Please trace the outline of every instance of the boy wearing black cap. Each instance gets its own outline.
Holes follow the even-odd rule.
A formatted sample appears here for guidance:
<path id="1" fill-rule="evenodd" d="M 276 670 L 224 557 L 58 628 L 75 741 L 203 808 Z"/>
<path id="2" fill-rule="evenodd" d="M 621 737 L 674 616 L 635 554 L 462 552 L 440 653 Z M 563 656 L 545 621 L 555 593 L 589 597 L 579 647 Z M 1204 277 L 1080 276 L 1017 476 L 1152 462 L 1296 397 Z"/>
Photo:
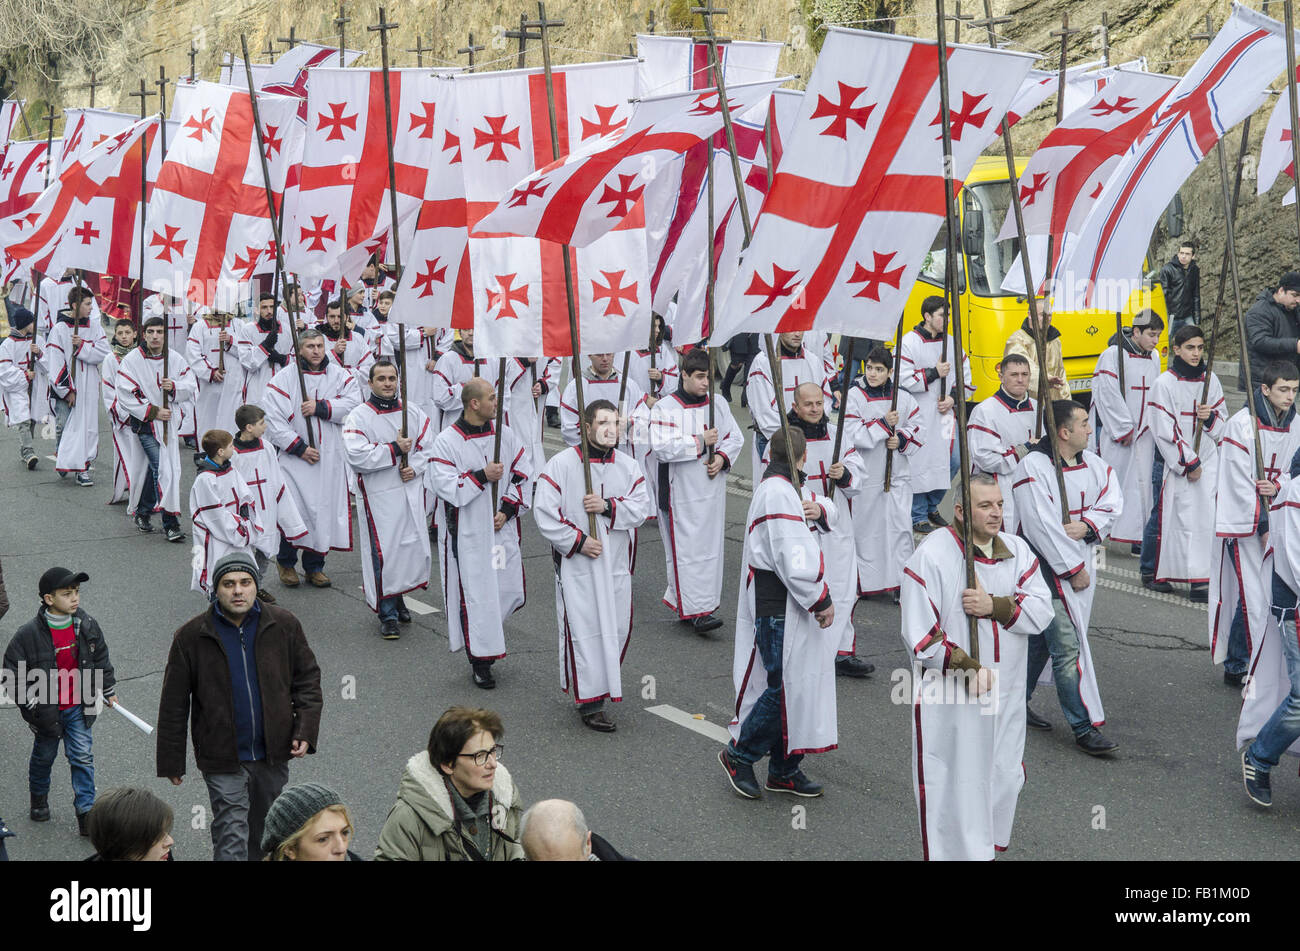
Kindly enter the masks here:
<path id="1" fill-rule="evenodd" d="M 102 631 L 96 621 L 79 607 L 79 585 L 89 580 L 88 575 L 56 566 L 43 574 L 38 585 L 42 606 L 34 618 L 17 631 L 4 652 L 3 664 L 18 692 L 19 711 L 36 737 L 28 766 L 32 821 L 49 821 L 48 797 L 52 767 L 61 738 L 69 762 L 79 831 L 87 836 L 87 816 L 95 800 L 94 771 L 91 730 L 101 698 L 110 705 L 116 704 L 114 671 Z"/>
<path id="2" fill-rule="evenodd" d="M 34 336 L 35 322 L 32 312 L 24 308 L 15 308 L 9 316 L 10 334 L 0 344 L 0 403 L 6 418 L 7 426 L 18 429 L 20 454 L 24 465 L 31 471 L 37 467 L 37 455 L 33 446 L 34 421 L 31 412 L 31 387 L 42 351 Z"/>

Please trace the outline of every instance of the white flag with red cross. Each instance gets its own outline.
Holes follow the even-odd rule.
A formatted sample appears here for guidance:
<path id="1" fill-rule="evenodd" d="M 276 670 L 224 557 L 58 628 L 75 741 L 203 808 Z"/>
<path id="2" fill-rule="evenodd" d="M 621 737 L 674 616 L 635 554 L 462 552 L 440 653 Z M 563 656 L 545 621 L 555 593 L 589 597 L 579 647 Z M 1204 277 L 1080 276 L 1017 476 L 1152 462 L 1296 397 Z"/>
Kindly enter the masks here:
<path id="1" fill-rule="evenodd" d="M 1132 60 L 1109 66 L 1093 63 L 1084 65 L 1082 70 L 1075 68 L 1067 69 L 1067 82 L 1065 91 L 1063 116 L 1068 117 L 1086 104 L 1105 88 L 1111 77 L 1114 69 L 1144 72 L 1148 69 L 1146 57 L 1139 57 Z"/>
<path id="2" fill-rule="evenodd" d="M 1007 115 L 1010 127 L 1014 126 L 1017 122 L 1059 90 L 1059 71 L 1037 70 L 1031 69 L 1025 78 L 1008 108 Z M 1067 90 L 1071 80 L 1091 71 L 1102 65 L 1101 61 L 1097 61 L 1066 68 Z"/>
<path id="3" fill-rule="evenodd" d="M 20 117 L 21 112 L 26 100 L 2 100 L 0 104 L 0 151 L 7 144 Z"/>
<path id="4" fill-rule="evenodd" d="M 171 142 L 147 207 L 145 286 L 214 308 L 231 309 L 243 296 L 241 285 L 247 283 L 274 236 L 249 92 L 201 81 L 192 95 L 189 115 L 181 122 L 176 140 Z M 302 145 L 291 141 L 297 102 L 289 98 L 258 94 L 258 108 L 263 128 L 285 128 L 285 136 L 277 140 L 267 137 L 265 146 L 269 179 L 279 205 L 287 168 Z"/>
<path id="5" fill-rule="evenodd" d="M 1257 173 L 1257 195 L 1263 195 L 1270 189 L 1280 175 L 1286 175 L 1294 184 L 1295 176 L 1288 91 L 1284 87 L 1271 112 L 1261 145 Z M 1293 184 L 1284 196 L 1282 203 L 1285 207 L 1296 202 L 1296 192 Z M 1300 68 L 1296 77 L 1300 80 Z"/>
<path id="6" fill-rule="evenodd" d="M 391 212 L 383 71 L 319 67 L 309 70 L 306 137 L 297 194 L 288 212 L 284 236 L 286 268 L 308 281 L 340 276 L 355 283 L 370 256 L 390 244 Z M 409 220 L 406 231 L 414 231 L 414 216 L 424 196 L 427 173 L 434 160 L 435 107 L 439 73 L 429 69 L 398 69 L 389 71 L 394 166 L 399 224 Z"/>
<path id="7" fill-rule="evenodd" d="M 832 28 L 829 32 L 804 96 L 800 112 L 756 224 L 755 236 L 718 318 L 711 340 L 717 346 L 738 332 L 838 331 L 876 338 L 889 336 L 945 214 L 945 169 L 939 87 L 939 51 L 935 43 L 905 37 Z M 951 173 L 960 183 L 989 142 L 1034 59 L 1029 55 L 981 47 L 949 46 L 946 52 L 952 142 Z"/>
<path id="8" fill-rule="evenodd" d="M 516 183 L 554 160 L 545 77 L 540 70 L 514 70 L 493 73 L 463 74 L 453 78 L 470 232 L 469 250 L 474 296 L 475 351 L 482 356 L 567 356 L 573 353 L 616 352 L 642 346 L 649 335 L 650 306 L 643 206 L 634 188 L 622 199 L 633 207 L 613 230 L 581 249 L 570 248 L 569 265 L 580 341 L 570 339 L 564 256 L 561 244 L 532 237 L 519 237 L 477 232 L 476 225 Z M 552 75 L 559 156 L 626 125 L 632 115 L 629 101 L 635 92 L 636 62 L 620 61 L 554 68 Z"/>
<path id="9" fill-rule="evenodd" d="M 1179 188 L 1227 131 L 1258 109 L 1266 98 L 1268 84 L 1287 68 L 1283 27 L 1276 21 L 1234 3 L 1231 16 L 1198 60 L 1168 95 L 1156 113 L 1151 127 L 1121 159 L 1078 231 L 1078 238 L 1055 269 L 1053 291 L 1058 309 L 1122 310 L 1141 283 L 1143 262 L 1154 227 Z"/>
<path id="10" fill-rule="evenodd" d="M 63 110 L 65 116 L 63 146 L 59 153 L 58 168 L 63 170 L 88 150 L 139 121 L 141 116 L 100 109 L 76 108 Z"/>
<path id="11" fill-rule="evenodd" d="M 712 137 L 723 128 L 722 104 L 716 88 L 638 99 L 628 122 L 605 136 L 588 141 L 564 157 L 541 168 L 515 186 L 476 226 L 482 231 L 527 236 L 583 247 L 610 231 L 632 211 L 649 181 L 682 154 Z M 768 81 L 727 86 L 727 105 L 738 115 L 764 107 L 774 90 L 791 76 Z"/>
<path id="12" fill-rule="evenodd" d="M 156 138 L 160 116 L 144 118 L 82 153 L 80 157 L 69 162 L 57 178 L 22 215 L 0 220 L 0 246 L 4 246 L 7 259 L 22 267 L 61 275 L 67 267 L 80 267 L 100 271 L 107 262 L 113 237 L 111 224 L 97 229 L 90 219 L 101 208 L 120 200 L 123 208 L 122 243 L 129 252 L 141 190 L 141 159 Z M 88 254 L 78 253 L 77 246 L 90 250 Z"/>
<path id="13" fill-rule="evenodd" d="M 45 140 L 22 141 L 14 140 L 9 142 L 0 158 L 0 222 L 26 211 L 37 199 L 51 180 L 57 177 L 57 157 L 62 145 L 62 139 L 54 139 L 51 150 Z"/>

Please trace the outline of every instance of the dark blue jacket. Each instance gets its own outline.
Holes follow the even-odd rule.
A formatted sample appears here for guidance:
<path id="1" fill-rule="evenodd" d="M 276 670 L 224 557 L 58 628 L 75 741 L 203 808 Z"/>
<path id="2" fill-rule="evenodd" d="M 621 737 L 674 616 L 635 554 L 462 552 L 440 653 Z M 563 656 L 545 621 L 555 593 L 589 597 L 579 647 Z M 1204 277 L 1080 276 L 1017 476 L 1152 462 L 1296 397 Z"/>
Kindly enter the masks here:
<path id="1" fill-rule="evenodd" d="M 262 713 L 262 704 L 254 648 L 261 611 L 260 601 L 254 600 L 252 608 L 245 617 L 241 627 L 234 626 L 221 613 L 215 602 L 211 609 L 214 630 L 222 644 L 230 670 L 235 732 L 238 755 L 240 762 L 266 759 L 267 752 Z"/>

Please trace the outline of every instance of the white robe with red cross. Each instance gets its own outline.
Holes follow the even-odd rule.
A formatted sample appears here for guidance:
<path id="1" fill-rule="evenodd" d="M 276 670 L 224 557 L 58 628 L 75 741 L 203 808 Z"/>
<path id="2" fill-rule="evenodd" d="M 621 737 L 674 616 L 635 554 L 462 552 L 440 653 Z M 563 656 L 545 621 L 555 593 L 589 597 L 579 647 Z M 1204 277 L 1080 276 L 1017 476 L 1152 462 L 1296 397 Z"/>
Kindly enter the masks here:
<path id="1" fill-rule="evenodd" d="M 829 406 L 832 396 L 828 383 L 832 373 L 824 363 L 820 355 L 803 346 L 793 355 L 786 351 L 778 340 L 774 343 L 781 365 L 783 396 L 778 410 L 775 387 L 766 348 L 762 346 L 751 363 L 745 385 L 746 399 L 755 430 L 769 441 L 781 425 L 781 414 L 789 411 L 793 404 L 793 391 L 803 383 L 813 383 L 821 387 Z M 752 471 L 756 480 L 761 476 L 762 468 L 757 439 L 751 445 Z"/>
<path id="2" fill-rule="evenodd" d="M 302 416 L 303 391 L 298 379 L 298 368 L 291 363 L 274 374 L 264 398 L 268 439 L 280 452 L 279 459 L 287 488 L 309 532 L 293 546 L 326 555 L 330 550 L 349 551 L 353 549 L 351 507 L 349 503 L 346 452 L 342 436 L 342 421 L 361 401 L 354 375 L 326 358 L 318 370 L 302 370 L 307 398 L 317 402 L 317 414 L 307 421 Z M 320 458 L 316 464 L 307 463 L 295 450 L 308 447 L 308 425 Z"/>
<path id="3" fill-rule="evenodd" d="M 187 342 L 186 356 L 199 384 L 199 391 L 194 407 L 196 435 L 200 441 L 205 432 L 212 430 L 223 430 L 233 435 L 239 431 L 234 420 L 235 411 L 244 403 L 245 372 L 235 348 L 235 340 L 244 321 L 237 319 L 230 320 L 226 328 L 230 340 L 224 346 L 219 342 L 223 327 L 220 321 L 210 324 L 207 319 L 198 319 L 191 328 Z M 222 380 L 215 379 L 219 370 L 223 376 Z"/>
<path id="4" fill-rule="evenodd" d="M 507 655 L 503 620 L 523 606 L 527 595 L 521 553 L 521 532 L 519 516 L 526 507 L 521 488 L 529 479 L 526 450 L 508 426 L 501 431 L 500 460 L 505 472 L 496 485 L 496 508 L 493 507 L 493 485 L 482 472 L 495 456 L 495 422 L 490 422 L 478 430 L 461 418 L 443 430 L 434 441 L 425 484 L 438 497 L 439 553 L 450 650 L 465 650 L 471 662 L 493 660 Z M 493 523 L 497 511 L 514 512 L 498 532 Z"/>
<path id="5" fill-rule="evenodd" d="M 951 485 L 950 462 L 955 434 L 955 412 L 951 409 L 943 413 L 938 410 L 941 388 L 946 396 L 955 398 L 956 372 L 956 351 L 951 335 L 928 336 L 919 325 L 902 337 L 898 384 L 915 397 L 919 410 L 921 446 L 911 461 L 911 485 L 913 494 L 948 489 Z M 971 382 L 969 359 L 963 355 L 967 400 L 973 395 L 975 389 Z M 937 377 L 935 369 L 946 353 L 949 370 L 947 377 L 942 380 Z"/>
<path id="6" fill-rule="evenodd" d="M 57 450 L 55 469 L 62 473 L 87 471 L 98 455 L 101 367 L 104 359 L 111 352 L 109 342 L 98 319 L 92 314 L 88 326 L 79 327 L 79 341 L 74 358 L 70 363 L 72 328 L 70 323 L 59 320 L 50 332 L 43 359 L 50 382 L 50 395 L 66 400 L 70 391 L 76 391 L 76 402 L 67 418 Z"/>
<path id="7" fill-rule="evenodd" d="M 974 676 L 949 666 L 954 648 L 971 653 L 969 621 L 962 604 L 962 591 L 967 587 L 963 546 L 956 531 L 946 527 L 927 535 L 907 562 L 902 590 L 902 639 L 914 661 L 912 671 L 912 769 L 924 860 L 990 860 L 1009 846 L 1019 793 L 1025 782 L 1024 753 L 1028 636 L 1040 633 L 1053 619 L 1051 596 L 1030 546 L 1022 539 L 1004 532 L 995 537 L 989 557 L 981 553 L 974 557 L 976 575 L 988 595 L 1012 599 L 1012 613 L 1005 627 L 991 617 L 978 618 L 979 665 L 996 671 L 996 687 L 983 697 L 970 695 L 966 681 Z"/>
<path id="8" fill-rule="evenodd" d="M 1244 603 L 1247 644 L 1253 654 L 1266 623 L 1271 603 L 1272 554 L 1260 530 L 1260 518 L 1269 502 L 1258 495 L 1256 483 L 1255 445 L 1249 408 L 1244 407 L 1232 416 L 1220 441 L 1215 517 L 1217 542 L 1213 545 L 1210 577 L 1209 636 L 1213 664 L 1225 661 L 1233 617 Z M 1272 418 L 1261 416 L 1258 431 L 1262 454 L 1264 478 L 1283 489 L 1289 484 L 1291 459 L 1300 448 L 1300 418 L 1292 407 L 1279 427 Z"/>
<path id="9" fill-rule="evenodd" d="M 4 413 L 7 426 L 12 427 L 28 422 L 32 419 L 26 372 L 30 369 L 34 374 L 41 362 L 31 351 L 32 339 L 8 336 L 0 342 L 0 408 Z"/>
<path id="10" fill-rule="evenodd" d="M 110 504 L 126 500 L 128 513 L 134 513 L 148 473 L 148 458 L 130 426 L 130 415 L 119 403 L 116 386 L 119 358 L 111 351 L 102 363 L 101 395 L 110 423 L 110 433 L 114 448 L 114 463 L 113 486 Z"/>
<path id="11" fill-rule="evenodd" d="M 274 557 L 278 551 L 280 534 L 292 542 L 297 542 L 306 536 L 308 530 L 294 499 L 287 489 L 276 450 L 266 441 L 260 439 L 253 445 L 245 447 L 236 442 L 232 463 L 250 489 L 264 531 L 256 537 L 254 547 L 268 557 Z"/>
<path id="12" fill-rule="evenodd" d="M 554 454 L 536 480 L 533 515 L 539 531 L 551 546 L 554 569 L 561 688 L 578 704 L 606 698 L 621 702 L 621 669 L 632 631 L 632 573 L 635 561 L 637 529 L 649 514 L 649 501 L 641 468 L 633 458 L 619 450 L 591 460 L 592 493 L 609 500 L 609 512 L 595 516 L 597 538 L 603 549 L 595 559 L 580 551 L 590 531 L 590 520 L 582 505 L 586 491 L 581 450 L 575 446 Z"/>
<path id="13" fill-rule="evenodd" d="M 723 469 L 710 479 L 706 467 L 709 455 L 701 434 L 709 427 L 709 396 L 694 399 L 678 391 L 660 399 L 649 413 L 649 440 L 666 492 L 658 492 L 655 498 L 663 513 L 658 523 L 665 554 L 667 581 L 663 601 L 682 621 L 713 614 L 720 606 L 723 576 L 727 472 L 744 447 L 743 437 L 725 399 L 715 393 L 713 400 L 714 425 L 719 433 L 714 450 L 723 458 Z"/>
<path id="14" fill-rule="evenodd" d="M 221 558 L 233 552 L 244 552 L 251 555 L 265 529 L 251 491 L 239 472 L 232 465 L 217 471 L 208 469 L 200 470 L 191 488 L 189 499 L 195 556 L 192 560 L 192 591 L 211 592 L 210 572 Z"/>
<path id="15" fill-rule="evenodd" d="M 154 410 L 162 406 L 163 355 L 147 355 L 145 348 L 137 347 L 122 359 L 115 375 L 118 406 L 137 421 L 130 426 L 134 432 L 148 431 L 160 443 L 157 476 L 157 507 L 153 510 L 180 516 L 180 435 L 177 427 L 180 417 L 176 410 L 177 405 L 193 399 L 197 393 L 197 384 L 193 373 L 183 361 L 169 359 L 168 374 L 175 387 L 175 394 L 169 394 L 168 407 L 172 412 L 172 419 L 165 421 L 156 420 Z"/>
<path id="16" fill-rule="evenodd" d="M 913 396 L 905 390 L 898 391 L 899 425 L 892 431 L 884 419 L 892 404 L 892 387 L 869 391 L 862 385 L 854 385 L 849 391 L 845 417 L 845 440 L 851 442 L 863 464 L 864 474 L 862 490 L 850 502 L 854 527 L 858 592 L 859 596 L 899 591 L 903 565 L 915 549 L 911 513 L 912 493 L 910 466 L 921 445 L 919 408 Z M 899 437 L 899 448 L 892 452 L 890 491 L 884 492 L 884 475 L 888 450 L 886 443 L 895 432 Z"/>
<path id="17" fill-rule="evenodd" d="M 762 478 L 756 488 L 747 514 L 737 609 L 733 662 L 733 682 L 736 693 L 735 714 L 729 726 L 733 740 L 738 740 L 744 723 L 769 682 L 756 641 L 756 571 L 773 571 L 786 589 L 782 659 L 782 714 L 786 755 L 824 752 L 838 747 L 835 666 L 840 640 L 833 628 L 821 628 L 811 609 L 832 599 L 826 577 L 825 564 L 816 536 L 804 514 L 800 492 L 785 476 L 773 473 Z M 836 516 L 833 503 L 819 496 L 816 500 L 823 512 L 816 529 L 825 532 Z"/>
<path id="18" fill-rule="evenodd" d="M 1124 353 L 1125 393 L 1120 392 L 1118 373 L 1117 347 L 1109 346 L 1099 357 L 1094 371 L 1092 395 L 1089 412 L 1094 431 L 1090 446 L 1115 472 L 1124 500 L 1123 511 L 1110 530 L 1110 539 L 1121 543 L 1140 544 L 1153 501 L 1151 478 L 1155 451 L 1149 403 L 1152 388 L 1161 372 L 1159 357 L 1155 352 L 1138 354 L 1126 336 Z"/>
<path id="19" fill-rule="evenodd" d="M 1047 452 L 1032 450 L 1022 459 L 1013 476 L 1013 491 L 1020 524 L 1019 532 L 1047 568 L 1054 597 L 1059 598 L 1076 630 L 1079 644 L 1080 696 L 1094 728 L 1104 724 L 1104 712 L 1087 636 L 1090 615 L 1098 581 L 1094 553 L 1125 506 L 1113 469 L 1095 454 L 1085 450 L 1070 464 L 1062 461 L 1070 519 L 1090 525 L 1097 541 L 1069 539 L 1062 522 L 1059 490 L 1051 457 Z M 1082 570 L 1088 571 L 1089 583 L 1082 591 L 1075 592 L 1069 580 Z M 1042 672 L 1039 683 L 1052 683 L 1050 664 Z"/>
<path id="20" fill-rule="evenodd" d="M 1201 433 L 1199 451 L 1193 447 L 1197 405 L 1201 403 L 1205 379 L 1204 372 L 1185 379 L 1168 370 L 1158 377 L 1151 393 L 1149 408 L 1155 449 L 1163 459 L 1164 468 L 1156 542 L 1156 581 L 1206 584 L 1209 580 L 1215 540 L 1215 513 L 1219 458 L 1218 443 L 1228 427 L 1223 391 L 1217 377 L 1211 372 L 1208 404 L 1212 412 Z M 1200 471 L 1196 481 L 1189 481 L 1189 472 Z"/>
<path id="21" fill-rule="evenodd" d="M 1036 420 L 1036 402 L 1027 396 L 1019 402 L 1012 399 L 1000 388 L 993 396 L 981 402 L 970 415 L 967 426 L 970 459 L 972 472 L 982 472 L 994 476 L 1002 493 L 1003 503 L 1003 531 L 1014 534 L 1018 527 L 1015 510 L 1011 476 L 1019 462 L 1015 447 L 1025 445 L 1033 439 Z"/>
<path id="22" fill-rule="evenodd" d="M 401 436 L 402 408 L 399 400 L 384 406 L 369 398 L 351 411 L 343 422 L 343 438 L 348 465 L 355 475 L 358 525 L 367 540 L 361 546 L 362 577 L 367 604 L 376 613 L 381 600 L 428 586 L 431 570 L 431 552 L 428 534 L 424 480 L 436 436 L 427 415 L 416 405 L 407 406 L 406 431 L 412 443 L 405 460 L 416 476 L 408 481 L 401 480 L 402 455 L 395 441 Z"/>

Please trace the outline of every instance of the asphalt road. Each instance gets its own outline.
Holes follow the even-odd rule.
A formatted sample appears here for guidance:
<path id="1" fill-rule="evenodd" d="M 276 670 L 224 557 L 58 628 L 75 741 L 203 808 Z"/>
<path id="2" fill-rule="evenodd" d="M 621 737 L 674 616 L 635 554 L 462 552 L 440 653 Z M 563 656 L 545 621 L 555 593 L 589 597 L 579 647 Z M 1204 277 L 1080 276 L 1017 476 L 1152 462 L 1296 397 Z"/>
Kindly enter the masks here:
<path id="1" fill-rule="evenodd" d="M 920 846 L 910 775 L 910 709 L 891 701 L 890 673 L 908 664 L 897 633 L 898 609 L 887 603 L 861 601 L 856 612 L 860 653 L 879 668 L 868 681 L 838 680 L 839 749 L 805 759 L 806 773 L 827 786 L 823 799 L 742 801 L 728 787 L 715 756 L 734 701 L 730 670 L 740 542 L 748 502 L 746 453 L 728 493 L 723 635 L 706 641 L 675 622 L 660 603 L 665 568 L 656 528 L 642 531 L 637 565 L 634 633 L 623 670 L 625 700 L 611 709 L 619 732 L 604 736 L 585 729 L 558 684 L 557 638 L 548 549 L 527 516 L 524 533 L 529 602 L 506 624 L 510 657 L 496 665 L 498 687 L 490 693 L 473 688 L 465 658 L 448 652 L 435 567 L 432 589 L 417 599 L 439 611 L 417 616 L 398 642 L 383 642 L 363 598 L 358 554 L 331 554 L 326 565 L 334 587 L 288 591 L 269 581 L 281 605 L 298 614 L 322 668 L 326 700 L 318 752 L 292 766 L 291 782 L 313 780 L 335 787 L 354 812 L 357 851 L 371 854 L 408 757 L 424 747 L 433 720 L 451 704 L 487 705 L 501 712 L 507 729 L 504 759 L 528 803 L 547 797 L 572 798 L 582 806 L 592 827 L 626 853 L 649 859 L 918 859 Z M 1176 596 L 1154 596 L 1137 587 L 1135 558 L 1112 549 L 1095 608 L 1092 646 L 1109 721 L 1104 731 L 1122 746 L 1113 760 L 1093 760 L 1075 749 L 1050 687 L 1040 688 L 1033 705 L 1055 725 L 1050 734 L 1030 731 L 1024 756 L 1027 776 L 1008 859 L 1289 859 L 1300 824 L 1300 785 L 1288 764 L 1276 772 L 1273 812 L 1262 815 L 1244 796 L 1232 741 L 1239 699 L 1208 661 L 1205 611 Z M 0 430 L 0 548 L 12 609 L 0 625 L 5 640 L 35 612 L 38 575 L 53 564 L 89 572 L 81 603 L 105 629 L 124 705 L 153 723 L 168 645 L 177 626 L 206 607 L 201 595 L 189 591 L 189 547 L 136 533 L 121 507 L 106 506 L 112 445 L 103 432 L 96 486 L 84 489 L 57 477 L 47 459 L 34 474 L 20 468 L 14 434 Z M 14 859 L 79 859 L 92 850 L 76 833 L 67 765 L 61 756 L 54 767 L 51 823 L 27 820 L 26 764 L 32 737 L 14 709 L 0 711 L 0 812 L 18 835 L 9 846 Z M 175 807 L 177 858 L 208 859 L 206 790 L 193 764 L 180 788 L 154 776 L 153 741 L 107 709 L 94 728 L 98 790 L 129 784 L 147 786 Z M 651 711 L 671 707 L 693 730 Z"/>

